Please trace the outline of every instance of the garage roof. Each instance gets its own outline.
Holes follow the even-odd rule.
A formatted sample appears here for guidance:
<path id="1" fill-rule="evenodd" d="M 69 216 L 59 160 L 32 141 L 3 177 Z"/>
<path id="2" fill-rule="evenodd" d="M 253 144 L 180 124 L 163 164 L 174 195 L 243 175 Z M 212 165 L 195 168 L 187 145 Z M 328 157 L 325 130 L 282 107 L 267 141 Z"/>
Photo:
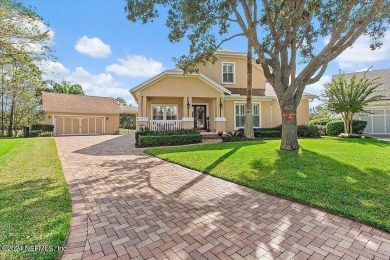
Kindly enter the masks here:
<path id="1" fill-rule="evenodd" d="M 42 92 L 42 104 L 44 112 L 45 111 L 62 112 L 93 113 L 120 114 L 122 111 L 114 98 L 109 97 L 87 96 L 83 95 L 67 94 L 58 93 Z"/>

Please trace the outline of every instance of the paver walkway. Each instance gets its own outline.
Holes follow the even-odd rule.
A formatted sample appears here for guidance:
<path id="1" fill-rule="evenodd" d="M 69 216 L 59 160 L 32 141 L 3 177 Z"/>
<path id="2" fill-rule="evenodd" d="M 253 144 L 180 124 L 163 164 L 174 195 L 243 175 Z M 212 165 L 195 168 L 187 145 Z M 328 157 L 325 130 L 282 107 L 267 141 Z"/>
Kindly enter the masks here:
<path id="1" fill-rule="evenodd" d="M 286 200 L 278 198 L 213 177 L 143 154 L 142 150 L 133 148 L 133 135 L 117 136 L 59 137 L 56 141 L 65 176 L 70 188 L 73 205 L 73 213 L 70 236 L 62 259 L 233 259 L 367 259 L 390 259 L 390 234 L 379 230 Z"/>

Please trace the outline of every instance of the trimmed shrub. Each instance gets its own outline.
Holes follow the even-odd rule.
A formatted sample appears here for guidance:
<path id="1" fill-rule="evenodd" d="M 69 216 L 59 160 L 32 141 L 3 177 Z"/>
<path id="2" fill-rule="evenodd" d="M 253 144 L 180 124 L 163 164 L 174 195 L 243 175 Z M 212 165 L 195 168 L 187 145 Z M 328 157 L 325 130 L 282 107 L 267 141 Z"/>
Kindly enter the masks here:
<path id="1" fill-rule="evenodd" d="M 326 126 L 328 122 L 334 121 L 336 120 L 340 120 L 336 118 L 321 118 L 319 119 L 314 119 L 309 121 L 308 125 L 319 125 Z"/>
<path id="2" fill-rule="evenodd" d="M 139 136 L 139 147 L 163 146 L 166 145 L 179 145 L 184 144 L 199 143 L 202 141 L 202 137 L 198 132 L 198 134 L 176 135 L 161 135 L 157 136 L 153 135 L 143 135 Z"/>
<path id="3" fill-rule="evenodd" d="M 251 140 L 247 138 L 246 138 L 244 134 L 243 130 L 240 129 L 240 130 L 235 131 L 234 133 L 230 131 L 229 131 L 224 135 L 222 137 L 223 142 L 231 142 L 240 141 Z"/>
<path id="4" fill-rule="evenodd" d="M 179 129 L 177 130 L 165 130 L 157 131 L 147 130 L 143 130 L 135 132 L 135 136 L 136 144 L 137 146 L 139 143 L 139 137 L 142 136 L 163 136 L 182 135 L 191 135 L 200 134 L 200 132 L 199 130 L 191 129 Z"/>
<path id="5" fill-rule="evenodd" d="M 353 120 L 352 126 L 353 128 L 353 133 L 356 134 L 362 134 L 367 125 L 367 121 L 357 120 Z"/>
<path id="6" fill-rule="evenodd" d="M 45 131 L 43 133 L 42 131 L 39 135 L 39 137 L 53 137 L 54 135 L 54 133 L 53 132 Z"/>
<path id="7" fill-rule="evenodd" d="M 49 131 L 39 130 L 33 130 L 29 132 L 29 137 L 50 137 L 54 136 L 54 133 Z"/>
<path id="8" fill-rule="evenodd" d="M 344 124 L 342 120 L 333 120 L 335 121 L 328 122 L 326 125 L 326 134 L 329 135 L 339 135 L 339 134 L 344 132 Z"/>
<path id="9" fill-rule="evenodd" d="M 326 126 L 326 134 L 329 135 L 338 135 L 344 132 L 344 124 L 342 120 L 336 120 L 329 122 Z M 353 133 L 355 134 L 359 134 L 363 133 L 364 128 L 366 127 L 367 123 L 366 121 L 354 120 L 353 119 L 352 125 Z"/>
<path id="10" fill-rule="evenodd" d="M 41 130 L 47 132 L 53 132 L 54 128 L 54 125 L 46 124 L 34 124 L 31 126 L 31 130 L 34 131 L 39 130 L 37 131 Z"/>
<path id="11" fill-rule="evenodd" d="M 298 125 L 297 129 L 297 133 L 298 137 L 311 138 L 320 138 L 322 134 L 320 128 L 314 125 Z"/>
<path id="12" fill-rule="evenodd" d="M 29 133 L 29 137 L 38 137 L 41 132 L 41 130 L 31 130 Z"/>
<path id="13" fill-rule="evenodd" d="M 278 125 L 278 126 L 266 128 L 254 128 L 254 132 L 261 131 L 278 131 L 276 130 L 281 131 L 282 129 L 282 125 Z M 244 132 L 244 128 L 241 128 L 236 131 L 239 131 Z"/>
<path id="14" fill-rule="evenodd" d="M 262 130 L 260 131 L 255 131 L 254 133 L 255 137 L 264 138 L 280 138 L 281 136 L 281 131 L 279 130 Z"/>

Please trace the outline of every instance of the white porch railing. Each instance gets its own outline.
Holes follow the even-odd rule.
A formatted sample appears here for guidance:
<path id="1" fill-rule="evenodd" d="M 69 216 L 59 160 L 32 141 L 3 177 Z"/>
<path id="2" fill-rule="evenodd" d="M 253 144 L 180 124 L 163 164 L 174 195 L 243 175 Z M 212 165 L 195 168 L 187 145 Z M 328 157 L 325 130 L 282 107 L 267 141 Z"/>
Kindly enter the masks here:
<path id="1" fill-rule="evenodd" d="M 150 120 L 149 123 L 149 129 L 154 131 L 159 130 L 172 130 L 181 129 L 182 127 L 182 121 L 180 120 Z"/>

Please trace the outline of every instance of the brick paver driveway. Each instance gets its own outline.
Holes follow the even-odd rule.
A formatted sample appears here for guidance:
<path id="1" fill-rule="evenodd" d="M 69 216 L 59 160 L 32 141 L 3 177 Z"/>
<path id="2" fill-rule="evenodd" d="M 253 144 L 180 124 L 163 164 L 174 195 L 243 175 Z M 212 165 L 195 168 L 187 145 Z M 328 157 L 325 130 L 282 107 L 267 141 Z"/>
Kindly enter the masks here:
<path id="1" fill-rule="evenodd" d="M 63 259 L 94 259 L 104 257 L 101 259 L 165 259 L 325 259 L 389 259 L 390 251 L 390 235 L 379 230 L 289 201 L 271 196 L 151 157 L 134 148 L 133 143 L 133 135 L 109 136 L 69 137 L 56 138 L 58 150 L 73 201 L 73 214 L 71 231 Z"/>

